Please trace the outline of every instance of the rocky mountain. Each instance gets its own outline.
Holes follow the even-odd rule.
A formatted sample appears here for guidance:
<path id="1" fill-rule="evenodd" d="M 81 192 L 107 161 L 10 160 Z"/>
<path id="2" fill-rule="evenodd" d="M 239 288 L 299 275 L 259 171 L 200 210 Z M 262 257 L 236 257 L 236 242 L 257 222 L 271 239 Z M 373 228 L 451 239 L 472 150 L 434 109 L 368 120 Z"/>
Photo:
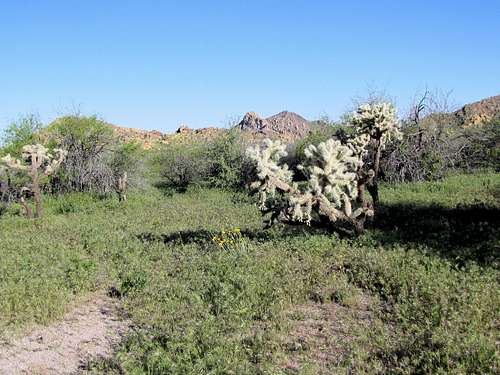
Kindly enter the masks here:
<path id="1" fill-rule="evenodd" d="M 111 125 L 113 129 L 115 135 L 118 140 L 125 142 L 131 142 L 133 141 L 141 143 L 145 149 L 149 149 L 153 147 L 156 143 L 163 143 L 166 139 L 167 135 L 155 130 L 156 131 L 150 131 L 139 129 L 123 127 L 115 125 Z"/>
<path id="2" fill-rule="evenodd" d="M 280 113 L 264 119 L 254 112 L 248 112 L 237 126 L 244 134 L 247 139 L 279 138 L 286 142 L 293 142 L 307 135 L 311 129 L 311 123 L 299 115 L 292 112 L 284 111 Z M 150 131 L 146 130 L 111 125 L 117 138 L 126 142 L 135 141 L 141 143 L 145 149 L 150 149 L 159 144 L 168 144 L 172 142 L 195 141 L 211 140 L 226 129 L 211 127 L 196 129 L 189 128 L 187 125 L 181 125 L 175 133 L 164 133 L 154 130 Z"/>
<path id="3" fill-rule="evenodd" d="M 238 128 L 254 137 L 261 138 L 269 137 L 270 138 L 278 138 L 288 142 L 293 142 L 306 136 L 311 131 L 311 123 L 299 115 L 293 112 L 284 111 L 264 119 L 254 112 L 249 112 L 246 114 L 238 125 Z"/>
<path id="4" fill-rule="evenodd" d="M 453 114 L 459 123 L 465 126 L 476 126 L 490 121 L 496 119 L 500 119 L 500 95 L 490 97 L 473 103 L 467 104 Z"/>

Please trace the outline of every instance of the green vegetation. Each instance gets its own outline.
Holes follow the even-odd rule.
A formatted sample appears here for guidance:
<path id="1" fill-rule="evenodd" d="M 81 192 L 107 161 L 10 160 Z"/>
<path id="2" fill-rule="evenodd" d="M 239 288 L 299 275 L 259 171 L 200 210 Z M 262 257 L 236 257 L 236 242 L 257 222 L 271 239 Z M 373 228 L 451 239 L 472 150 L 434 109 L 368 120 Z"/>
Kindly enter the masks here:
<path id="1" fill-rule="evenodd" d="M 192 186 L 200 186 L 234 190 L 239 190 L 247 181 L 246 171 L 247 167 L 244 153 L 246 145 L 238 129 L 231 129 L 210 140 L 173 143 L 159 148 L 156 156 L 153 161 L 155 168 L 159 171 L 160 179 L 156 185 L 168 190 L 182 192 Z"/>
<path id="2" fill-rule="evenodd" d="M 37 132 L 42 128 L 43 124 L 37 116 L 33 114 L 27 114 L 14 121 L 4 130 L 2 140 L 2 147 L 0 150 L 0 156 L 4 156 L 10 154 L 14 157 L 20 157 L 22 153 L 22 147 L 26 145 L 38 142 Z"/>
<path id="3" fill-rule="evenodd" d="M 11 157 L 4 158 L 0 188 L 0 339 L 24 334 L 37 325 L 45 325 L 60 319 L 68 310 L 97 292 L 117 299 L 134 324 L 110 359 L 96 359 L 83 370 L 95 374 L 214 374 L 449 373 L 472 374 L 496 373 L 500 370 L 498 312 L 500 308 L 500 175 L 498 171 L 498 123 L 485 124 L 482 128 L 465 128 L 449 122 L 451 117 L 436 113 L 422 117 L 418 106 L 413 118 L 403 120 L 402 141 L 383 143 L 384 132 L 375 123 L 385 117 L 384 126 L 397 126 L 393 111 L 389 117 L 359 112 L 358 124 L 370 131 L 370 137 L 357 138 L 355 126 L 324 121 L 313 126 L 314 132 L 296 145 L 277 145 L 278 154 L 289 153 L 285 161 L 291 168 L 279 170 L 258 147 L 257 167 L 245 153 L 249 140 L 234 129 L 218 133 L 203 142 L 178 141 L 146 151 L 137 143 L 125 143 L 115 137 L 111 126 L 95 116 L 65 116 L 44 128 L 35 116 L 26 116 L 10 126 L 4 134 L 0 156 L 21 157 L 21 150 L 62 148 L 66 156 L 57 172 L 52 164 L 42 179 L 21 177 L 4 167 L 18 167 Z M 263 193 L 272 193 L 276 186 L 287 194 L 266 200 L 269 209 L 294 207 L 293 214 L 303 222 L 263 229 L 256 198 L 246 194 L 258 175 Z M 355 224 L 360 210 L 365 212 L 356 237 L 332 219 L 350 217 Z M 22 217 L 34 200 L 44 217 L 30 220 Z M 326 196 L 339 212 L 327 209 L 328 221 L 317 217 L 325 208 Z M 352 182 L 347 192 L 338 191 L 348 180 Z M 340 150 L 355 164 L 350 168 Z M 274 174 L 282 180 L 265 180 Z M 34 157 L 25 154 L 28 164 Z"/>
<path id="4" fill-rule="evenodd" d="M 90 373 L 173 374 L 204 373 L 222 374 L 295 374 L 285 364 L 297 354 L 298 346 L 287 341 L 291 324 L 290 311 L 302 304 L 321 305 L 338 304 L 353 312 L 367 299 L 370 316 L 369 329 L 353 315 L 348 334 L 350 339 L 338 362 L 328 364 L 313 362 L 300 364 L 301 373 L 392 373 L 496 373 L 500 367 L 498 349 L 498 313 L 500 306 L 499 263 L 500 215 L 500 175 L 493 173 L 453 176 L 444 181 L 380 186 L 380 221 L 358 238 L 346 238 L 307 226 L 284 227 L 262 230 L 260 213 L 254 203 L 241 193 L 190 187 L 185 193 L 167 196 L 152 187 L 143 193 L 129 192 L 127 202 L 90 193 L 73 193 L 60 196 L 46 196 L 44 202 L 45 219 L 28 221 L 18 216 L 19 206 L 12 204 L 0 220 L 0 335 L 23 332 L 35 324 L 46 324 L 59 318 L 71 304 L 90 292 L 115 287 L 135 326 L 112 359 L 92 362 L 87 369 Z M 301 346 L 301 353 L 314 349 Z M 294 320 L 305 318 L 295 314 Z"/>

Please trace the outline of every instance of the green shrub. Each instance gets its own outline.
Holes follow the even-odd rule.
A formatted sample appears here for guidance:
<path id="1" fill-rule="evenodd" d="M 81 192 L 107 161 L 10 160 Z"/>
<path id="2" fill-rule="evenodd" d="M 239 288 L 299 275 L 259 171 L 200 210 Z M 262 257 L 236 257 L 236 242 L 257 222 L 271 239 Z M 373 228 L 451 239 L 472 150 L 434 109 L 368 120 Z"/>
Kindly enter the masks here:
<path id="1" fill-rule="evenodd" d="M 50 144 L 54 144 L 68 151 L 66 159 L 52 184 L 52 191 L 60 193 L 67 192 L 79 192 L 90 191 L 108 193 L 114 190 L 115 181 L 114 174 L 110 164 L 111 150 L 114 144 L 113 131 L 110 125 L 94 116 L 71 115 L 59 118 L 49 125 L 45 134 Z"/>
<path id="2" fill-rule="evenodd" d="M 203 186 L 234 190 L 241 188 L 245 183 L 246 160 L 244 154 L 244 144 L 238 131 L 233 129 L 224 132 L 208 142 L 194 141 L 187 143 L 181 143 L 169 144 L 162 149 L 156 159 L 156 163 L 159 167 L 160 181 L 161 186 L 179 191 L 186 191 L 189 186 Z"/>
<path id="3" fill-rule="evenodd" d="M 189 186 L 199 184 L 203 182 L 207 175 L 208 167 L 208 161 L 206 155 L 206 146 L 200 143 L 189 143 L 187 144 L 177 143 L 168 145 L 162 150 L 156 162 L 159 164 L 160 172 L 160 178 L 159 185 L 166 188 L 181 191 L 186 191 Z"/>
<path id="4" fill-rule="evenodd" d="M 403 129 L 403 141 L 391 144 L 384 152 L 382 163 L 382 175 L 385 180 L 392 183 L 422 181 L 435 181 L 454 173 L 462 171 L 471 172 L 483 169 L 498 169 L 500 164 L 500 124 L 497 120 L 490 123 L 471 127 L 465 127 L 452 123 L 454 122 L 445 118 L 440 126 L 431 126 L 425 123 L 419 127 L 407 124 Z"/>
<path id="5" fill-rule="evenodd" d="M 208 175 L 205 182 L 210 186 L 227 189 L 236 189 L 241 188 L 244 183 L 243 170 L 245 167 L 245 146 L 238 130 L 232 129 L 218 136 L 208 144 L 206 156 L 208 160 Z"/>
<path id="6" fill-rule="evenodd" d="M 478 126 L 474 126 L 464 129 L 464 137 L 468 141 L 462 150 L 457 167 L 468 172 L 483 169 L 490 169 L 500 171 L 500 120 L 494 120 L 486 124 Z"/>
<path id="7" fill-rule="evenodd" d="M 52 183 L 52 192 L 56 193 L 79 192 L 94 192 L 102 194 L 109 194 L 116 191 L 118 179 L 126 173 L 129 187 L 142 187 L 145 178 L 144 153 L 139 143 L 133 142 L 121 142 L 115 138 L 112 127 L 95 116 L 87 116 L 73 115 L 59 118 L 49 125 L 45 132 L 45 136 L 49 143 L 58 145 L 68 151 L 68 155 L 61 169 Z"/>
<path id="8" fill-rule="evenodd" d="M 31 144 L 38 143 L 39 139 L 39 131 L 42 129 L 43 125 L 38 116 L 32 114 L 28 114 L 21 117 L 17 120 L 11 123 L 4 131 L 3 136 L 0 140 L 1 149 L 0 150 L 0 156 L 8 154 L 17 158 L 21 157 L 23 146 Z"/>

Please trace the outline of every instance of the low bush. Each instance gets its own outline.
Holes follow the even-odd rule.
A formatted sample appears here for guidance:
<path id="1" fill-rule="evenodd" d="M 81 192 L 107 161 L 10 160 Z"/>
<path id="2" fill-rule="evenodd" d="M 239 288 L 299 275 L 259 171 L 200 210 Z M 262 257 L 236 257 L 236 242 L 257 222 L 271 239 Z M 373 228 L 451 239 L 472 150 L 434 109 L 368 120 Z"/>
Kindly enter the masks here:
<path id="1" fill-rule="evenodd" d="M 115 183 L 113 172 L 109 164 L 109 151 L 114 141 L 111 127 L 103 121 L 95 117 L 88 117 L 77 115 L 72 115 L 59 118 L 49 125 L 46 131 L 49 142 L 67 150 L 68 154 L 65 162 L 53 182 L 51 188 L 53 192 L 59 193 L 72 192 L 97 191 L 105 193 L 112 191 Z"/>
<path id="2" fill-rule="evenodd" d="M 159 185 L 177 191 L 185 191 L 191 186 L 200 186 L 213 187 L 230 190 L 239 190 L 245 185 L 248 168 L 248 163 L 244 154 L 244 142 L 237 130 L 233 129 L 224 132 L 213 139 L 205 141 L 192 141 L 188 143 L 182 143 L 170 144 L 164 147 L 156 158 L 155 162 L 158 166 L 160 177 Z"/>
<path id="3" fill-rule="evenodd" d="M 401 142 L 391 144 L 384 153 L 381 168 L 383 180 L 393 183 L 438 180 L 453 173 L 464 172 L 471 172 L 483 169 L 497 169 L 500 162 L 500 125 L 498 121 L 474 126 L 464 127 L 453 122 L 451 115 L 446 116 L 442 115 L 436 120 L 431 116 L 418 126 L 406 123 L 403 129 L 403 137 Z"/>
<path id="4" fill-rule="evenodd" d="M 235 129 L 230 129 L 217 137 L 208 144 L 206 156 L 208 160 L 208 171 L 206 181 L 209 186 L 226 189 L 231 189 L 235 190 L 241 188 L 244 184 L 245 152 L 245 143 L 241 137 L 239 131 Z"/>
<path id="5" fill-rule="evenodd" d="M 500 172 L 500 120 L 494 120 L 486 124 L 478 126 L 474 126 L 464 129 L 463 136 L 467 141 L 460 153 L 460 158 L 457 164 L 458 169 L 470 172 L 482 169 L 490 169 Z"/>
<path id="6" fill-rule="evenodd" d="M 159 185 L 168 189 L 173 189 L 177 191 L 186 191 L 189 186 L 199 184 L 206 179 L 208 168 L 208 161 L 205 156 L 206 146 L 200 143 L 191 143 L 189 144 L 175 144 L 167 145 L 161 152 L 155 162 L 159 164 L 160 174 L 160 180 Z"/>

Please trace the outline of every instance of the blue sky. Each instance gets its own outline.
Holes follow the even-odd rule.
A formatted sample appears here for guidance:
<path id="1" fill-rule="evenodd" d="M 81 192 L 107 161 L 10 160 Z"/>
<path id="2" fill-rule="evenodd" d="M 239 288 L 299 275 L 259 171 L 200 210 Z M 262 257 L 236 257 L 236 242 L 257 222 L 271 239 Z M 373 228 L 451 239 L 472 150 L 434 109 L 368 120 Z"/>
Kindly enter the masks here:
<path id="1" fill-rule="evenodd" d="M 311 119 L 327 114 L 335 118 L 349 108 L 353 97 L 366 95 L 368 88 L 375 87 L 390 93 L 403 111 L 416 91 L 425 88 L 451 90 L 454 102 L 462 104 L 500 93 L 500 1 L 293 1 L 110 1 L 55 1 L 0 0 L 0 129 L 24 112 L 36 112 L 46 122 L 77 107 L 85 114 L 97 113 L 108 121 L 125 126 L 172 131 L 183 122 L 193 127 L 224 126 L 229 120 L 252 110 L 266 116 L 288 109 Z"/>

